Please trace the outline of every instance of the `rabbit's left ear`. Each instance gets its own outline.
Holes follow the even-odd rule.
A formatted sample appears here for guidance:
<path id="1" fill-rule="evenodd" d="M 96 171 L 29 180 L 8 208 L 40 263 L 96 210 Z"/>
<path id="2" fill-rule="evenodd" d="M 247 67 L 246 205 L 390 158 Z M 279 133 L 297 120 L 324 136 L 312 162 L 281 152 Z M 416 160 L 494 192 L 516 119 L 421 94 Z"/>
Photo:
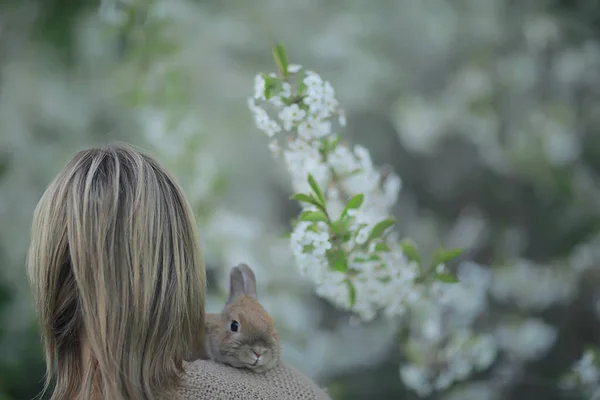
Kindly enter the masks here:
<path id="1" fill-rule="evenodd" d="M 246 264 L 242 263 L 235 267 L 235 268 L 239 269 L 242 275 L 243 279 L 243 287 L 245 295 L 256 299 L 257 297 L 256 284 L 256 280 L 255 275 L 252 269 Z"/>
<path id="2" fill-rule="evenodd" d="M 230 304 L 233 300 L 240 296 L 244 294 L 244 278 L 241 270 L 237 267 L 233 267 L 230 272 L 230 290 L 229 297 L 226 304 Z"/>

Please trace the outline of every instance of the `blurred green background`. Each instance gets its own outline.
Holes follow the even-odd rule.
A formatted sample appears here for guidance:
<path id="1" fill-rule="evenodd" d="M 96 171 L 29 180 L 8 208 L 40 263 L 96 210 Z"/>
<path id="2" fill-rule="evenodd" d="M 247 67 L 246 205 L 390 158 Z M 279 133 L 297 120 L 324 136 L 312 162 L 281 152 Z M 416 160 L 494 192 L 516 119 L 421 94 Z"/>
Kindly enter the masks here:
<path id="1" fill-rule="evenodd" d="M 299 209 L 290 200 L 287 176 L 268 155 L 265 138 L 258 135 L 246 106 L 246 96 L 251 95 L 254 74 L 273 70 L 270 48 L 278 41 L 285 43 L 292 62 L 303 64 L 331 81 L 348 116 L 348 138 L 369 148 L 377 165 L 391 165 L 403 179 L 402 197 L 395 211 L 401 230 L 426 250 L 449 241 L 468 249 L 465 258 L 486 265 L 503 267 L 523 258 L 547 268 L 575 268 L 565 260 L 584 244 L 592 243 L 586 261 L 595 268 L 600 260 L 600 92 L 600 2 L 579 0 L 525 1 L 498 0 L 316 1 L 164 1 L 148 16 L 149 2 L 123 2 L 126 19 L 118 21 L 96 1 L 57 0 L 35 1 L 2 1 L 0 16 L 0 400 L 31 399 L 41 391 L 45 368 L 25 273 L 25 258 L 32 212 L 45 186 L 77 149 L 120 139 L 147 148 L 178 175 L 195 205 L 205 244 L 211 290 L 210 306 L 219 307 L 226 268 L 239 258 L 258 265 L 267 238 L 283 235 Z M 362 327 L 342 324 L 349 318 L 314 296 L 309 286 L 297 286 L 282 301 L 275 277 L 264 290 L 282 329 L 288 361 L 326 386 L 335 399 L 418 398 L 402 384 L 397 368 L 403 357 L 390 324 L 382 320 Z M 519 364 L 518 372 L 487 371 L 472 379 L 488 389 L 463 394 L 461 385 L 431 398 L 565 399 L 584 398 L 575 392 L 560 390 L 556 383 L 587 345 L 599 343 L 598 269 L 590 268 L 575 282 L 576 293 L 568 302 L 533 311 L 515 304 L 494 303 L 491 320 L 501 313 L 523 316 L 535 313 L 556 329 L 558 339 L 540 358 Z M 296 268 L 290 263 L 277 266 L 279 275 Z M 258 227 L 238 215 L 265 222 Z M 322 350 L 335 341 L 337 353 Z M 237 216 L 220 209 L 225 203 Z"/>

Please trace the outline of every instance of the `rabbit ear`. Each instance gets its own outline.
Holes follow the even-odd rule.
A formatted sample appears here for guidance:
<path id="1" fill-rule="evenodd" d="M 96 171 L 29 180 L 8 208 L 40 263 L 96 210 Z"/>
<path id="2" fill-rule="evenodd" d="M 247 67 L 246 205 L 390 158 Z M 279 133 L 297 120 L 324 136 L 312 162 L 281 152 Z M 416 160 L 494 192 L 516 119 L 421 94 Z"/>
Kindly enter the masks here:
<path id="1" fill-rule="evenodd" d="M 229 304 L 236 298 L 244 294 L 244 278 L 241 270 L 237 267 L 232 267 L 230 274 L 230 290 L 229 297 L 226 304 Z"/>
<path id="2" fill-rule="evenodd" d="M 244 290 L 244 294 L 249 297 L 256 298 L 257 296 L 255 275 L 252 269 L 246 264 L 242 263 L 235 267 L 240 270 L 243 277 Z"/>

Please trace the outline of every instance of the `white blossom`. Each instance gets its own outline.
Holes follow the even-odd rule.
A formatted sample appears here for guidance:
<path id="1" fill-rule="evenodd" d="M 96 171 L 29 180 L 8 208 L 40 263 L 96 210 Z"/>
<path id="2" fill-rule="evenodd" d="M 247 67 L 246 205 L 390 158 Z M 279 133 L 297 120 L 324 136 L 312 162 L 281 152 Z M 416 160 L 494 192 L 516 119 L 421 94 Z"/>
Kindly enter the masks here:
<path id="1" fill-rule="evenodd" d="M 290 64 L 287 69 L 290 74 L 295 74 L 299 72 L 302 68 L 302 66 L 297 64 Z"/>
<path id="2" fill-rule="evenodd" d="M 254 86 L 254 99 L 259 100 L 265 100 L 265 81 L 262 75 L 258 73 L 255 77 Z"/>
<path id="3" fill-rule="evenodd" d="M 288 131 L 291 130 L 295 123 L 299 122 L 299 121 L 303 120 L 306 115 L 306 111 L 299 108 L 298 104 L 293 104 L 284 108 L 279 114 L 279 118 L 283 124 L 283 128 Z"/>
<path id="4" fill-rule="evenodd" d="M 421 396 L 425 396 L 429 395 L 432 391 L 429 381 L 430 379 L 428 372 L 425 368 L 413 365 L 410 365 L 401 367 L 400 371 L 401 377 L 406 386 L 413 390 Z"/>
<path id="5" fill-rule="evenodd" d="M 331 134 L 331 126 L 330 122 L 326 121 L 322 121 L 318 119 L 308 119 L 299 123 L 298 128 L 298 135 L 302 138 L 306 140 L 316 139 L 321 138 L 327 136 Z"/>
<path id="6" fill-rule="evenodd" d="M 254 99 L 249 99 L 248 104 L 254 113 L 254 118 L 256 126 L 262 131 L 266 133 L 268 137 L 273 137 L 277 133 L 281 131 L 281 127 L 273 120 L 269 116 L 266 110 L 260 107 L 255 104 Z"/>
<path id="7" fill-rule="evenodd" d="M 554 344 L 557 334 L 556 329 L 540 320 L 531 318 L 521 322 L 516 322 L 500 326 L 496 333 L 496 337 L 501 348 L 519 359 L 526 360 L 534 360 L 538 359 L 545 354 L 548 349 Z"/>
<path id="8" fill-rule="evenodd" d="M 579 378 L 582 385 L 586 386 L 599 385 L 600 383 L 600 370 L 597 364 L 595 354 L 591 350 L 587 350 L 583 355 L 580 360 L 575 363 L 573 370 Z"/>
<path id="9" fill-rule="evenodd" d="M 402 365 L 400 374 L 403 382 L 420 396 L 424 397 L 436 391 L 442 391 L 447 389 L 456 382 L 464 380 L 473 373 L 482 371 L 490 367 L 495 359 L 498 350 L 495 341 L 491 335 L 484 334 L 480 335 L 475 334 L 468 329 L 455 330 L 449 337 L 446 344 L 432 346 L 426 341 L 422 341 L 417 337 L 412 338 L 413 342 L 408 342 L 413 346 L 420 347 L 425 358 L 419 362 Z"/>
<path id="10" fill-rule="evenodd" d="M 572 366 L 570 370 L 561 380 L 560 385 L 563 389 L 572 390 L 574 389 L 580 391 L 588 396 L 585 398 L 597 398 L 594 396 L 598 396 L 600 385 L 600 359 L 598 350 L 594 348 L 587 348 L 576 362 Z"/>
<path id="11" fill-rule="evenodd" d="M 302 141 L 292 141 L 283 152 L 283 156 L 289 171 L 292 177 L 292 184 L 295 191 L 304 192 L 310 190 L 307 181 L 308 174 L 312 174 L 317 182 L 322 187 L 327 187 L 330 182 L 330 171 L 322 156 L 317 149 Z"/>
<path id="12" fill-rule="evenodd" d="M 343 110 L 340 110 L 338 113 L 338 122 L 341 127 L 345 127 L 347 124 L 347 122 L 345 114 Z"/>

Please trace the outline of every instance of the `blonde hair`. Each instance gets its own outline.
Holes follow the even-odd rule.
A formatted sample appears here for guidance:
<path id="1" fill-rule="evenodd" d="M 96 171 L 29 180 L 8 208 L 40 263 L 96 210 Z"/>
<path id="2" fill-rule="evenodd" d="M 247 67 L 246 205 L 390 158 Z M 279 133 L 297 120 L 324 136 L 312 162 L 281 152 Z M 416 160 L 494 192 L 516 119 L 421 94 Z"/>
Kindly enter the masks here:
<path id="1" fill-rule="evenodd" d="M 184 361 L 204 353 L 204 309 L 206 285 L 205 271 L 192 210 L 176 180 L 156 161 L 123 143 L 105 147 L 79 151 L 45 191 L 34 213 L 31 244 L 28 256 L 28 273 L 40 322 L 47 366 L 46 391 L 55 375 L 56 380 L 51 399 L 93 398 L 110 400 L 131 399 L 157 399 L 166 396 L 179 383 Z"/>

